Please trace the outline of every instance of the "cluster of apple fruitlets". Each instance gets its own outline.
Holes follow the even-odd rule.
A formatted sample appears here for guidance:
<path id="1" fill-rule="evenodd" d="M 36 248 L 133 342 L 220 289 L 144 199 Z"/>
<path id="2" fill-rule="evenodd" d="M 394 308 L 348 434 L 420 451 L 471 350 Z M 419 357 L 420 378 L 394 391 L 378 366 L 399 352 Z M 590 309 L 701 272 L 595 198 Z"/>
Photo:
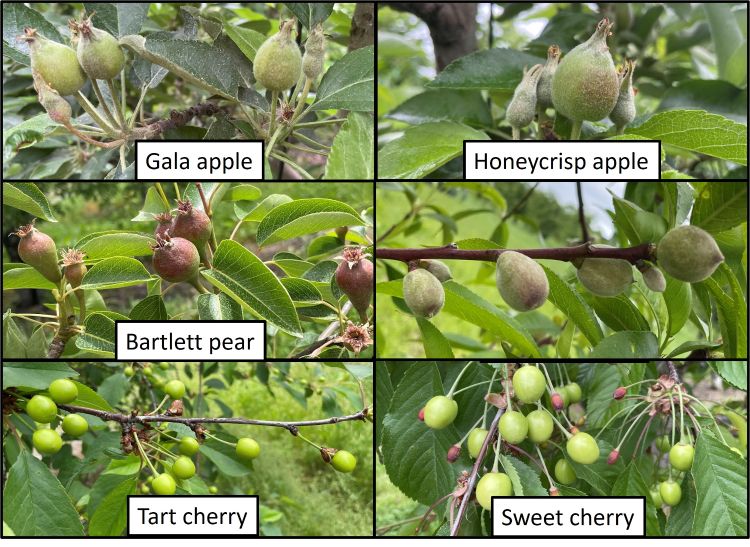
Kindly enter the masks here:
<path id="1" fill-rule="evenodd" d="M 483 509 L 490 510 L 492 496 L 513 496 L 513 484 L 510 477 L 499 468 L 499 454 L 503 451 L 528 456 L 547 478 L 550 496 L 561 495 L 559 486 L 570 486 L 577 482 L 576 466 L 591 465 L 606 459 L 607 464 L 614 465 L 619 459 L 623 445 L 638 424 L 643 428 L 633 453 L 634 458 L 639 446 L 652 424 L 664 431 L 672 430 L 671 438 L 666 434 L 657 436 L 655 442 L 656 470 L 666 462 L 662 455 L 668 453 L 668 467 L 663 481 L 651 487 L 651 498 L 656 508 L 667 508 L 679 504 L 681 497 L 680 476 L 690 471 L 694 460 L 695 450 L 693 445 L 701 430 L 692 407 L 702 404 L 686 391 L 683 385 L 670 375 L 663 375 L 655 380 L 645 380 L 631 386 L 617 388 L 612 397 L 618 401 L 626 399 L 610 421 L 593 435 L 580 429 L 586 422 L 586 411 L 583 405 L 584 394 L 580 384 L 569 380 L 556 386 L 552 383 L 547 365 L 524 365 L 512 371 L 513 365 L 497 365 L 491 380 L 458 389 L 460 379 L 466 369 L 479 364 L 468 363 L 463 369 L 448 392 L 437 394 L 428 400 L 417 415 L 427 428 L 443 431 L 454 423 L 461 411 L 455 399 L 456 393 L 483 384 L 489 384 L 485 402 L 485 409 L 477 423 L 449 448 L 446 458 L 450 464 L 458 461 L 464 442 L 471 460 L 482 456 L 482 465 L 477 464 L 476 500 Z M 619 438 L 617 446 L 605 457 L 596 438 L 618 417 L 622 420 L 620 431 L 627 429 Z M 487 430 L 485 421 L 487 410 L 493 406 L 501 413 L 495 430 Z M 550 468 L 544 463 L 543 448 L 548 456 L 552 447 L 557 447 L 563 452 Z M 648 385 L 648 393 L 630 392 L 631 387 Z M 501 393 L 491 393 L 494 382 L 500 382 L 504 389 Z M 641 420 L 644 416 L 661 417 L 661 421 Z M 530 455 L 529 446 L 539 454 L 539 461 Z M 484 458 L 494 453 L 494 463 L 490 465 Z M 556 441 L 555 426 L 559 429 L 562 442 Z M 681 440 L 675 442 L 678 433 Z"/>
<path id="2" fill-rule="evenodd" d="M 135 453 L 144 461 L 144 470 L 151 471 L 138 488 L 142 494 L 173 495 L 182 485 L 181 481 L 189 481 L 196 473 L 196 466 L 193 460 L 206 438 L 234 446 L 235 457 L 242 462 L 250 462 L 260 456 L 261 446 L 253 437 L 242 437 L 232 443 L 214 436 L 204 427 L 198 423 L 189 424 L 195 436 L 186 435 L 176 438 L 165 422 L 153 421 L 146 423 L 139 422 L 133 413 L 134 421 L 129 421 L 125 415 L 119 419 L 123 428 L 121 444 L 124 454 Z M 37 424 L 32 439 L 33 447 L 43 456 L 53 456 L 63 448 L 63 439 L 58 430 L 57 424 L 67 436 L 76 439 L 87 433 L 90 424 L 83 415 L 88 413 L 106 419 L 98 410 L 87 408 L 85 399 L 79 400 L 79 384 L 67 378 L 52 381 L 47 389 L 28 398 L 18 397 L 21 402 L 25 401 L 24 411 Z M 138 363 L 122 367 L 122 373 L 134 382 L 141 382 L 164 393 L 163 401 L 149 415 L 156 415 L 167 402 L 171 401 L 166 416 L 181 416 L 184 408 L 182 401 L 187 392 L 185 384 L 179 379 L 166 379 L 164 374 L 171 369 L 167 362 L 154 365 Z M 298 437 L 320 450 L 324 460 L 335 470 L 344 473 L 351 473 L 356 468 L 357 458 L 347 450 L 319 447 L 296 432 Z M 210 486 L 209 490 L 213 495 L 219 491 L 216 486 Z"/>
<path id="3" fill-rule="evenodd" d="M 710 277 L 725 259 L 714 238 L 707 232 L 695 226 L 683 225 L 668 231 L 656 245 L 652 261 L 639 260 L 634 266 L 641 272 L 645 286 L 654 292 L 663 292 L 666 288 L 666 280 L 659 267 L 675 279 L 690 283 L 697 283 Z M 505 250 L 500 253 L 496 263 L 496 286 L 501 297 L 510 308 L 520 312 L 530 311 L 543 305 L 549 294 L 549 286 L 546 272 L 536 261 L 517 251 Z M 445 302 L 443 283 L 451 279 L 450 269 L 443 262 L 431 259 L 410 262 L 410 270 L 403 279 L 403 299 L 413 314 L 418 317 L 431 318 L 441 311 Z M 605 297 L 614 297 L 624 293 L 635 281 L 633 273 L 634 265 L 628 260 L 617 258 L 588 257 L 570 260 L 577 269 L 577 277 L 582 286 L 594 295 Z M 593 248 L 612 248 L 606 245 L 592 245 Z"/>

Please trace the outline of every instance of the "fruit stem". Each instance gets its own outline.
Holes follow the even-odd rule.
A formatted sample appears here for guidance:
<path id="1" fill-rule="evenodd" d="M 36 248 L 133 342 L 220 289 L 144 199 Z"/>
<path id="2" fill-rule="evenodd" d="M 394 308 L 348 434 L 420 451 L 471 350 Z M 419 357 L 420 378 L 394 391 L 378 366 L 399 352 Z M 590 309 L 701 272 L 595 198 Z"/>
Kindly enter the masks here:
<path id="1" fill-rule="evenodd" d="M 627 424 L 627 419 L 629 415 L 637 409 L 640 405 L 646 403 L 638 403 L 631 406 L 626 406 L 622 408 L 611 417 L 594 437 L 596 440 L 600 434 L 604 432 L 609 425 L 621 414 L 624 412 L 628 412 L 628 416 L 626 416 L 625 421 Z"/>
<path id="2" fill-rule="evenodd" d="M 546 119 L 546 114 L 545 109 L 537 105 L 537 140 L 544 140 L 542 128 Z"/>
<path id="3" fill-rule="evenodd" d="M 486 384 L 490 384 L 494 381 L 492 380 L 487 380 L 489 381 L 484 381 L 480 382 L 467 386 L 463 387 L 460 389 L 455 391 L 454 394 L 455 395 L 462 392 L 472 388 L 478 386 Z"/>
<path id="4" fill-rule="evenodd" d="M 573 120 L 571 130 L 570 140 L 579 140 L 581 132 L 582 124 L 582 120 Z"/>
<path id="5" fill-rule="evenodd" d="M 695 397 L 685 392 L 684 396 L 690 400 L 694 401 L 702 407 L 711 418 L 716 429 L 718 439 L 726 446 L 729 447 L 729 446 L 724 439 L 724 437 L 721 432 L 721 430 L 712 412 L 705 405 L 702 401 Z"/>
<path id="6" fill-rule="evenodd" d="M 276 91 L 272 91 L 271 102 L 271 106 L 269 128 L 269 134 L 273 134 L 276 126 L 276 112 L 279 93 L 280 92 Z"/>
<path id="7" fill-rule="evenodd" d="M 122 139 L 106 143 L 96 140 L 83 133 L 79 131 L 70 123 L 65 123 L 67 124 L 63 124 L 70 132 L 85 142 L 100 147 L 100 148 L 111 149 L 121 146 L 125 141 Z"/>
<path id="8" fill-rule="evenodd" d="M 158 413 L 158 412 L 169 399 L 169 395 L 165 395 L 161 402 L 158 405 L 153 411 L 148 413 L 147 415 L 154 415 Z"/>
<path id="9" fill-rule="evenodd" d="M 119 99 L 116 87 L 112 79 L 106 80 L 112 97 L 115 112 L 121 127 L 124 129 L 126 125 L 123 113 L 119 103 Z"/>
<path id="10" fill-rule="evenodd" d="M 75 96 L 78 103 L 90 116 L 109 136 L 117 136 L 117 131 L 101 116 L 93 105 L 79 89 Z"/>
<path id="11" fill-rule="evenodd" d="M 317 150 L 305 147 L 303 147 L 287 141 L 283 144 L 287 147 L 303 152 L 317 155 L 322 156 L 329 156 L 328 152 L 323 150 Z"/>
<path id="12" fill-rule="evenodd" d="M 297 106 L 291 120 L 290 125 L 294 126 L 294 123 L 300 116 L 305 106 L 307 97 L 309 93 L 312 84 L 312 80 L 307 76 L 305 82 L 302 92 L 301 96 L 299 98 Z"/>
<path id="13" fill-rule="evenodd" d="M 118 123 L 118 122 L 113 115 L 111 110 L 103 95 L 96 79 L 91 78 L 92 87 L 98 100 L 99 104 L 112 127 L 118 127 L 121 129 L 123 128 L 122 124 Z M 113 99 L 114 102 L 114 96 Z"/>
<path id="14" fill-rule="evenodd" d="M 85 320 L 87 311 L 86 309 L 85 294 L 83 289 L 78 288 L 74 289 L 74 290 L 79 306 L 79 314 L 78 323 L 83 324 Z"/>
<path id="15" fill-rule="evenodd" d="M 142 85 L 141 90 L 140 96 L 132 115 L 128 127 L 129 131 L 133 129 L 136 121 L 141 111 L 142 106 L 145 99 L 148 88 L 148 85 Z"/>
<path id="16" fill-rule="evenodd" d="M 204 294 L 209 294 L 209 291 L 201 284 L 200 283 L 196 277 L 192 279 L 187 282 L 192 285 L 199 293 Z"/>
<path id="17" fill-rule="evenodd" d="M 312 146 L 316 146 L 326 150 L 331 150 L 331 147 L 324 144 L 318 142 L 310 138 L 303 134 L 293 130 L 292 135 L 302 141 Z"/>
<path id="18" fill-rule="evenodd" d="M 461 378 L 466 370 L 471 366 L 473 362 L 469 361 L 463 368 L 456 378 L 452 386 L 449 391 L 446 395 L 448 398 L 452 398 L 455 390 Z"/>
<path id="19" fill-rule="evenodd" d="M 236 447 L 236 443 L 229 442 L 219 438 L 207 432 L 205 432 L 206 437 L 210 438 L 218 442 L 225 444 L 229 446 Z"/>
<path id="20" fill-rule="evenodd" d="M 295 162 L 285 155 L 279 152 L 273 152 L 269 155 L 274 158 L 280 161 L 285 163 L 296 170 L 304 178 L 308 180 L 313 180 L 314 178 L 305 170 Z"/>
<path id="21" fill-rule="evenodd" d="M 166 449 L 158 445 L 155 445 L 151 443 L 144 441 L 144 445 L 159 452 L 160 452 L 168 457 L 176 460 L 177 456 L 173 453 Z"/>
<path id="22" fill-rule="evenodd" d="M 147 463 L 155 477 L 159 475 L 159 474 L 151 462 L 148 456 L 144 450 L 140 442 L 139 436 L 137 431 L 133 431 L 131 435 L 133 439 L 134 439 L 144 461 Z"/>
<path id="23" fill-rule="evenodd" d="M 482 428 L 485 428 L 486 424 L 486 419 L 487 411 L 490 405 L 485 397 L 485 403 L 483 412 L 482 417 Z M 500 370 L 496 368 L 493 372 L 487 392 L 487 396 L 491 393 L 492 385 L 499 371 Z"/>
<path id="24" fill-rule="evenodd" d="M 543 456 L 539 447 L 536 443 L 534 446 L 539 457 L 539 460 L 544 473 L 547 478 L 550 485 L 554 485 L 555 484 L 548 470 L 544 460 Z"/>
<path id="25" fill-rule="evenodd" d="M 639 421 L 643 416 L 645 414 L 650 411 L 651 407 L 648 404 L 645 409 L 638 414 L 629 427 L 625 433 L 621 438 L 616 448 L 619 451 L 625 441 Z"/>
<path id="26" fill-rule="evenodd" d="M 516 127 L 512 127 L 512 140 L 516 141 L 520 140 L 520 128 Z"/>
<path id="27" fill-rule="evenodd" d="M 302 435 L 301 433 L 297 432 L 296 436 L 314 447 L 318 450 L 322 450 L 322 446 L 319 446 Z"/>
<path id="28" fill-rule="evenodd" d="M 301 123 L 295 125 L 296 128 L 307 127 L 317 127 L 317 126 L 333 124 L 338 123 L 344 122 L 347 120 L 344 118 L 334 118 L 332 119 L 327 119 Z"/>

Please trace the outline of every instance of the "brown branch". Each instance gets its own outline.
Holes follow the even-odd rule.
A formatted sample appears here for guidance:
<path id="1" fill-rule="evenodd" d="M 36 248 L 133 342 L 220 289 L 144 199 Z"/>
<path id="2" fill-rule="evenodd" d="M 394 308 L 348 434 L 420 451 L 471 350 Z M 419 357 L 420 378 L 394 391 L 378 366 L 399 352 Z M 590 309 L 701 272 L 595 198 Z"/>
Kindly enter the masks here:
<path id="1" fill-rule="evenodd" d="M 362 2 L 357 4 L 352 19 L 348 49 L 350 51 L 374 44 L 374 3 L 366 3 Z"/>
<path id="2" fill-rule="evenodd" d="M 580 182 L 576 182 L 577 195 L 578 203 L 578 211 L 579 223 L 581 228 L 582 234 L 582 243 L 586 243 L 590 241 L 590 237 L 586 220 L 585 215 L 584 205 L 581 184 Z"/>
<path id="3" fill-rule="evenodd" d="M 211 423 L 220 424 L 235 424 L 285 428 L 295 435 L 297 428 L 336 424 L 348 421 L 365 421 L 371 409 L 365 408 L 353 414 L 322 419 L 301 421 L 279 421 L 259 420 L 243 418 L 215 418 L 199 417 L 189 418 L 166 415 L 132 415 L 103 411 L 96 409 L 71 405 L 58 405 L 58 407 L 69 412 L 93 415 L 105 421 L 115 421 L 121 424 L 143 424 L 151 422 L 167 422 L 180 423 L 190 427 L 199 424 Z"/>
<path id="4" fill-rule="evenodd" d="M 501 221 L 505 221 L 522 208 L 524 204 L 528 201 L 540 183 L 541 182 L 537 182 L 531 187 L 527 191 L 515 205 L 502 217 Z"/>
<path id="5" fill-rule="evenodd" d="M 466 489 L 463 495 L 457 515 L 450 533 L 450 536 L 456 537 L 457 535 L 467 507 L 477 481 L 477 476 L 490 444 L 497 431 L 499 421 L 505 410 L 499 408 L 492 422 L 486 437 L 478 454 L 467 483 Z"/>
<path id="6" fill-rule="evenodd" d="M 417 249 L 413 248 L 395 249 L 376 249 L 375 254 L 376 259 L 397 260 L 407 263 L 424 259 L 443 259 L 485 261 L 495 262 L 503 252 L 512 250 L 534 259 L 545 259 L 563 261 L 569 261 L 579 258 L 614 258 L 626 260 L 632 263 L 636 263 L 640 260 L 653 260 L 655 244 L 647 243 L 632 247 L 619 248 L 598 247 L 588 243 L 576 246 L 559 248 L 535 249 L 501 249 L 463 250 L 459 249 L 453 244 L 441 247 Z"/>

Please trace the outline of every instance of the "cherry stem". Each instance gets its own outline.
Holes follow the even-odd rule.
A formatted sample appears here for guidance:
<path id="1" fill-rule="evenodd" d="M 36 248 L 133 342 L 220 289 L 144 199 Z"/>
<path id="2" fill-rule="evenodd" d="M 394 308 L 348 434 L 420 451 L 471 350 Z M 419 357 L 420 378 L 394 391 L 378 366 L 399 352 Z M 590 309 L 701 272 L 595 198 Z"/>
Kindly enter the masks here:
<path id="1" fill-rule="evenodd" d="M 645 413 L 649 412 L 651 408 L 649 404 L 639 414 L 633 421 L 621 439 L 616 448 L 619 451 L 625 441 L 640 419 Z"/>
<path id="2" fill-rule="evenodd" d="M 633 263 L 643 260 L 653 260 L 655 245 L 651 243 L 646 243 L 632 247 L 620 248 L 598 247 L 588 243 L 571 247 L 536 249 L 497 249 L 467 250 L 459 249 L 454 243 L 443 247 L 395 249 L 391 248 L 377 249 L 374 254 L 377 259 L 398 260 L 406 263 L 423 259 L 446 259 L 496 262 L 499 256 L 505 251 L 514 251 L 534 259 L 545 259 L 563 261 L 570 261 L 577 258 L 614 258 L 626 260 Z"/>
<path id="3" fill-rule="evenodd" d="M 618 416 L 624 412 L 628 412 L 628 416 L 638 408 L 642 403 L 638 403 L 631 406 L 626 406 L 621 409 L 614 414 L 606 423 L 600 430 L 595 437 L 595 439 L 599 437 L 607 428 L 614 420 L 618 418 Z M 625 423 L 627 423 L 627 417 L 626 415 Z"/>
<path id="4" fill-rule="evenodd" d="M 486 384 L 490 384 L 490 388 L 494 378 L 493 380 L 489 380 L 480 382 L 463 387 L 460 389 L 453 392 L 453 395 L 455 395 L 462 392 L 470 389 L 474 387 Z"/>
<path id="5" fill-rule="evenodd" d="M 455 390 L 461 378 L 466 370 L 471 366 L 472 366 L 473 362 L 469 361 L 463 368 L 456 378 L 452 386 L 447 394 L 447 398 L 452 398 Z"/>
<path id="6" fill-rule="evenodd" d="M 139 439 L 138 432 L 133 430 L 132 437 L 136 443 L 143 459 L 151 469 L 155 477 L 159 475 L 156 469 L 151 462 L 148 456 L 144 450 Z"/>

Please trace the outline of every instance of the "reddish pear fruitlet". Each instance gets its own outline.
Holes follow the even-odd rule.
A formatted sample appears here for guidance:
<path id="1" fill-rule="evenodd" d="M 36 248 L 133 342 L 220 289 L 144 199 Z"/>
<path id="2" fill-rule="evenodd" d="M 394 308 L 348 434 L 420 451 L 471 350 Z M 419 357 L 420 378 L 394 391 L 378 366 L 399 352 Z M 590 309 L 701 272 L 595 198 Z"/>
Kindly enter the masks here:
<path id="1" fill-rule="evenodd" d="M 52 238 L 37 229 L 33 223 L 19 227 L 15 234 L 21 239 L 18 246 L 18 252 L 22 261 L 35 269 L 51 282 L 56 283 L 62 279 L 62 275 L 57 261 L 58 257 L 56 245 Z"/>
<path id="2" fill-rule="evenodd" d="M 155 237 L 159 237 L 163 238 L 166 236 L 171 236 L 171 232 L 174 221 L 172 214 L 168 212 L 164 212 L 153 216 L 157 222 L 157 226 L 154 233 Z"/>
<path id="3" fill-rule="evenodd" d="M 172 283 L 194 280 L 196 279 L 200 263 L 200 259 L 198 251 L 193 243 L 184 238 L 167 236 L 163 238 L 157 238 L 157 244 L 152 247 L 154 251 L 153 260 L 154 269 L 161 278 Z"/>
<path id="4" fill-rule="evenodd" d="M 65 279 L 70 283 L 71 287 L 76 288 L 80 286 L 83 278 L 87 271 L 87 266 L 82 262 L 86 254 L 76 249 L 71 248 L 66 250 L 61 251 L 61 255 L 63 262 Z"/>
<path id="5" fill-rule="evenodd" d="M 170 232 L 170 236 L 186 239 L 194 244 L 203 258 L 205 247 L 211 235 L 212 227 L 211 220 L 204 211 L 194 208 L 191 202 L 178 200 L 178 205 L 177 214 Z"/>
<path id="6" fill-rule="evenodd" d="M 343 260 L 339 265 L 335 273 L 336 282 L 340 289 L 345 293 L 360 316 L 361 322 L 366 323 L 368 319 L 367 313 L 372 296 L 373 290 L 374 271 L 372 262 L 366 258 L 360 247 L 346 247 L 343 252 Z"/>

